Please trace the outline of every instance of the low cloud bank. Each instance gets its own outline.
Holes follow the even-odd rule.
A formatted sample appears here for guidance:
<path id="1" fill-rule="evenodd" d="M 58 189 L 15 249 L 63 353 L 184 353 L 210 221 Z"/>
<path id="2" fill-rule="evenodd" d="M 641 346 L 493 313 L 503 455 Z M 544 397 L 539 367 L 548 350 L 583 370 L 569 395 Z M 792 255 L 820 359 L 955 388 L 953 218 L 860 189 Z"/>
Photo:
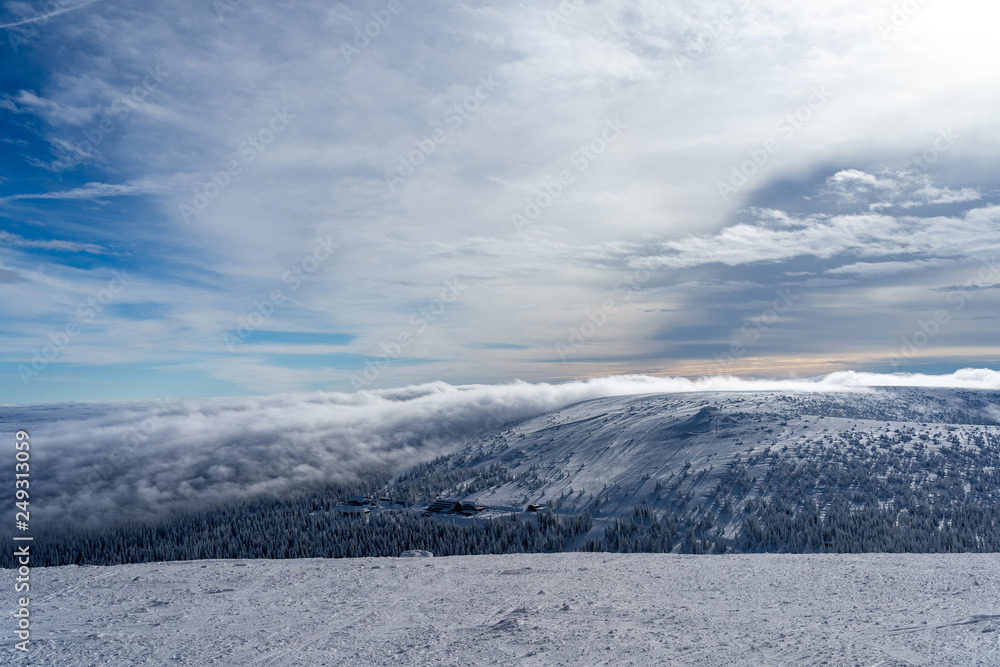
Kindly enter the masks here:
<path id="1" fill-rule="evenodd" d="M 32 510 L 46 522 L 97 523 L 231 500 L 263 492 L 278 494 L 317 483 L 348 480 L 366 468 L 408 466 L 462 446 L 482 431 L 589 399 L 635 394 L 735 390 L 824 391 L 860 391 L 879 386 L 940 387 L 1000 390 L 1000 372 L 986 369 L 964 369 L 949 375 L 892 374 L 840 372 L 813 379 L 747 380 L 725 376 L 698 379 L 620 376 L 557 384 L 515 382 L 510 384 L 453 386 L 438 382 L 396 389 L 342 393 L 285 394 L 265 397 L 112 404 L 73 404 L 0 408 L 0 419 L 10 433 L 22 427 L 30 431 L 32 446 Z"/>

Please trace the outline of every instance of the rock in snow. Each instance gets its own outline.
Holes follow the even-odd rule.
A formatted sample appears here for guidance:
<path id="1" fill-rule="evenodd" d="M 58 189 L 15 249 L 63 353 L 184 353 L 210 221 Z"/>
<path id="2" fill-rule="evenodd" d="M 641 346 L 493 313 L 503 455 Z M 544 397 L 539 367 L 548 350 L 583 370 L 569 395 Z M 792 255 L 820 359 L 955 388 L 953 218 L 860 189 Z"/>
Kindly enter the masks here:
<path id="1" fill-rule="evenodd" d="M 551 554 L 392 559 L 191 561 L 117 566 L 40 568 L 31 572 L 31 654 L 17 653 L 9 638 L 0 651 L 0 663 L 12 665 L 268 665 L 742 665 L 1000 665 L 1000 556 L 992 554 L 741 555 L 693 556 L 650 554 L 561 553 Z"/>

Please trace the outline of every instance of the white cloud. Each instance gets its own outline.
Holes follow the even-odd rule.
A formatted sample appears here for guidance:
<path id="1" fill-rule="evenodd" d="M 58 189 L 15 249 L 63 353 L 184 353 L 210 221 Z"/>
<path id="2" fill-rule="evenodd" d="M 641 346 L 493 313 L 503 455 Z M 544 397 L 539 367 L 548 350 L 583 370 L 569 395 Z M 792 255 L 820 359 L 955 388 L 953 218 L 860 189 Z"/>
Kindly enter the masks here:
<path id="1" fill-rule="evenodd" d="M 0 230 L 0 243 L 8 247 L 29 248 L 70 252 L 83 252 L 93 254 L 103 254 L 107 252 L 106 248 L 95 244 L 75 242 L 55 239 L 33 240 L 25 238 L 15 234 Z"/>
<path id="2" fill-rule="evenodd" d="M 826 180 L 829 185 L 840 188 L 857 187 L 858 185 L 884 189 L 892 188 L 895 184 L 891 179 L 878 179 L 873 175 L 857 169 L 840 170 Z"/>
<path id="3" fill-rule="evenodd" d="M 44 118 L 49 124 L 56 125 L 80 126 L 93 121 L 98 111 L 97 107 L 78 107 L 48 99 L 43 99 L 31 91 L 21 89 L 16 96 L 3 98 L 0 102 L 0 106 L 16 113 L 34 113 Z"/>
<path id="4" fill-rule="evenodd" d="M 84 0 L 80 2 L 63 3 L 58 5 L 49 5 L 55 7 L 46 13 L 29 17 L 4 24 L 0 24 L 0 29 L 8 29 L 34 23 L 45 22 L 49 19 L 87 6 L 99 1 L 100 0 Z"/>
<path id="5" fill-rule="evenodd" d="M 956 190 L 945 187 L 937 187 L 928 183 L 912 194 L 920 198 L 906 201 L 898 205 L 903 208 L 912 208 L 923 205 L 932 204 L 948 204 L 972 202 L 982 199 L 982 193 L 977 188 L 963 188 Z"/>
<path id="6" fill-rule="evenodd" d="M 935 185 L 930 175 L 913 170 L 892 171 L 884 168 L 876 175 L 855 169 L 839 171 L 827 179 L 825 193 L 835 195 L 843 202 L 854 205 L 866 203 L 869 209 L 875 211 L 894 208 L 907 209 L 934 204 L 951 204 L 982 200 L 982 194 L 977 188 L 962 188 L 958 190 Z"/>
<path id="7" fill-rule="evenodd" d="M 122 184 L 92 183 L 68 190 L 18 194 L 0 197 L 0 203 L 22 200 L 32 200 L 51 199 L 66 200 L 79 199 L 96 200 L 109 197 L 130 196 L 136 196 L 148 194 L 158 194 L 164 192 L 164 187 L 147 180 L 130 182 Z"/>
<path id="8" fill-rule="evenodd" d="M 861 277 L 892 275 L 908 271 L 921 270 L 949 265 L 955 262 L 951 260 L 936 259 L 934 260 L 892 261 L 878 262 L 858 262 L 830 269 L 825 273 L 832 274 L 850 274 Z"/>
<path id="9" fill-rule="evenodd" d="M 949 257 L 970 257 L 1000 249 L 1000 234 L 995 206 L 966 211 L 959 217 L 922 217 L 873 214 L 804 217 L 795 222 L 786 219 L 778 230 L 762 224 L 743 223 L 727 227 L 712 235 L 696 235 L 657 244 L 655 253 L 637 255 L 629 264 L 654 269 L 679 269 L 714 263 L 736 266 L 762 262 L 778 262 L 804 256 L 828 258 L 844 253 L 860 257 L 900 254 L 931 254 Z"/>

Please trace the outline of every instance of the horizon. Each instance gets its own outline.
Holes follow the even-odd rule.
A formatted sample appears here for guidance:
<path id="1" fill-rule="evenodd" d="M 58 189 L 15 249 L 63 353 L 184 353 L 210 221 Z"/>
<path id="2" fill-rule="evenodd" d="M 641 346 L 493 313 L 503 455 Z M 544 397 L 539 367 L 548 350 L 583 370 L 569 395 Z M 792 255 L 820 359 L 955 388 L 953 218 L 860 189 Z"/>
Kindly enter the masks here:
<path id="1" fill-rule="evenodd" d="M 1000 371 L 988 368 L 974 368 L 968 367 L 951 373 L 933 374 L 914 372 L 883 373 L 847 370 L 808 377 L 780 377 L 725 375 L 677 376 L 636 373 L 555 380 L 526 381 L 519 378 L 497 383 L 452 384 L 441 380 L 432 380 L 403 386 L 339 391 L 326 389 L 259 394 L 142 398 L 112 400 L 77 400 L 48 402 L 0 403 L 0 408 L 38 407 L 68 405 L 91 405 L 98 406 L 195 403 L 207 401 L 236 401 L 247 399 L 302 398 L 309 396 L 341 396 L 347 398 L 365 396 L 383 397 L 400 395 L 405 400 L 444 388 L 458 392 L 472 390 L 501 390 L 517 387 L 551 388 L 611 386 L 619 385 L 634 386 L 634 394 L 622 393 L 615 389 L 598 397 L 655 394 L 673 394 L 727 392 L 831 392 L 886 388 L 956 389 L 984 391 L 1000 391 Z"/>

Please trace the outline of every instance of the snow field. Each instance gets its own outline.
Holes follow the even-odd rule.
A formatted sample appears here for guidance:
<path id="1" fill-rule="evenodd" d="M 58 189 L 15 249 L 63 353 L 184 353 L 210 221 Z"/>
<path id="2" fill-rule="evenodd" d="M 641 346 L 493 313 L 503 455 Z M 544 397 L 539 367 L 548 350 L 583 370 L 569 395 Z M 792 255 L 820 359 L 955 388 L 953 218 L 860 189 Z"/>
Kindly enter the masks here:
<path id="1" fill-rule="evenodd" d="M 687 556 L 652 554 L 561 553 L 524 555 L 281 561 L 196 561 L 101 567 L 42 568 L 32 571 L 32 653 L 17 653 L 9 641 L 2 647 L 4 665 L 330 665 L 894 665 L 1000 665 L 1000 554 L 934 555 L 765 555 Z"/>

